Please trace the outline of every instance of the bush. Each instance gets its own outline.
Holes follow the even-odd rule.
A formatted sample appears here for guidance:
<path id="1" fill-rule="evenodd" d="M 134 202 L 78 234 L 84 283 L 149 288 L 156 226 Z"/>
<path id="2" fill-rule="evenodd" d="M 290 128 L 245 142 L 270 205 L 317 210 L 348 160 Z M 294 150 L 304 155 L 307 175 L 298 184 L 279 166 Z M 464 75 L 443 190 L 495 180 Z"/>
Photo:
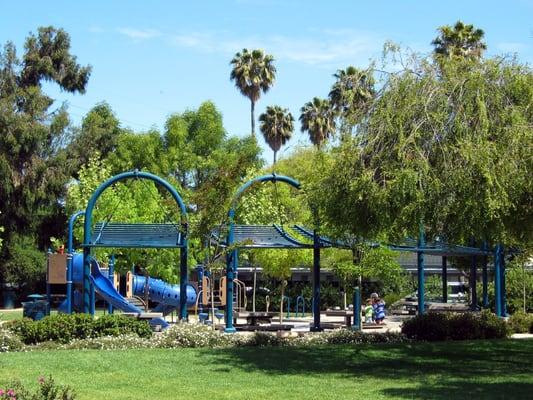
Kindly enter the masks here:
<path id="1" fill-rule="evenodd" d="M 218 332 L 213 330 L 210 326 L 196 323 L 179 323 L 164 331 L 162 334 L 158 335 L 154 338 L 155 343 L 155 347 L 168 348 L 195 347 L 220 347 L 228 345 L 233 335 L 223 335 Z"/>
<path id="2" fill-rule="evenodd" d="M 35 392 L 28 389 L 19 381 L 12 382 L 7 388 L 3 389 L 0 388 L 0 399 L 13 400 L 73 400 L 77 397 L 74 391 L 69 387 L 56 384 L 51 376 L 47 379 L 41 376 L 39 379 L 39 388 Z"/>
<path id="3" fill-rule="evenodd" d="M 526 313 L 522 312 L 515 312 L 508 320 L 509 327 L 513 333 L 524 333 L 531 332 L 533 325 L 533 314 Z"/>
<path id="4" fill-rule="evenodd" d="M 19 351 L 23 349 L 24 345 L 17 335 L 10 331 L 0 328 L 0 353 L 5 352 Z"/>
<path id="5" fill-rule="evenodd" d="M 508 334 L 507 325 L 504 320 L 487 311 L 479 313 L 462 313 L 458 314 L 444 313 L 431 313 L 419 315 L 404 322 L 402 326 L 402 333 L 406 335 L 409 339 L 428 341 L 459 340 L 486 339 L 505 338 Z"/>
<path id="6" fill-rule="evenodd" d="M 140 337 L 148 337 L 152 334 L 149 324 L 145 321 L 141 321 L 126 317 L 119 314 L 104 316 L 98 319 L 93 319 L 90 315 L 84 314 L 56 314 L 58 315 L 48 316 L 39 321 L 34 321 L 26 318 L 10 322 L 8 326 L 11 331 L 17 334 L 22 341 L 26 344 L 34 344 L 49 341 L 53 341 L 61 343 L 67 343 L 75 339 L 84 339 L 105 336 L 114 336 L 126 334 L 134 334 Z"/>

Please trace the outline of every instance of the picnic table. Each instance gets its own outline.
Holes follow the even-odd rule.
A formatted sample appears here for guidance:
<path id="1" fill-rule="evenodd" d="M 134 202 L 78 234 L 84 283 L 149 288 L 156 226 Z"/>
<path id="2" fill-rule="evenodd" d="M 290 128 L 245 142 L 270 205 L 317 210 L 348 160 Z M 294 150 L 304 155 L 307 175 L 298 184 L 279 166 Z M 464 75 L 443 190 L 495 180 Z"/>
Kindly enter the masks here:
<path id="1" fill-rule="evenodd" d="M 272 324 L 272 318 L 278 313 L 272 312 L 238 312 L 234 314 L 238 318 L 246 318 L 247 324 L 253 326 L 257 326 L 261 323 L 268 324 Z"/>
<path id="2" fill-rule="evenodd" d="M 352 323 L 351 323 L 353 315 L 353 311 L 347 310 L 326 310 L 325 316 L 340 316 L 344 317 L 346 327 L 351 327 Z"/>

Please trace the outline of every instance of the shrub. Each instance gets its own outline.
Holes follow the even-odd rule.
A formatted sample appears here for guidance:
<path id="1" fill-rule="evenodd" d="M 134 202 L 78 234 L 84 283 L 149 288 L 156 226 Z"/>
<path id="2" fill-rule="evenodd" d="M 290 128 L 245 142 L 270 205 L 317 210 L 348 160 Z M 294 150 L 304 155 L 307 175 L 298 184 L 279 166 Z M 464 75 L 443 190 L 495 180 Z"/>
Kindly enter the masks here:
<path id="1" fill-rule="evenodd" d="M 118 314 L 111 315 L 102 316 L 95 320 L 94 321 L 94 328 L 95 336 L 99 337 L 104 336 L 114 336 L 132 334 L 142 338 L 148 338 L 152 336 L 152 332 L 149 323 L 122 315 Z"/>
<path id="2" fill-rule="evenodd" d="M 39 388 L 35 391 L 31 391 L 24 386 L 20 381 L 13 381 L 7 388 L 3 389 L 0 388 L 0 399 L 13 400 L 73 400 L 77 397 L 74 391 L 68 386 L 57 385 L 51 376 L 47 379 L 41 376 L 39 379 Z"/>
<path id="3" fill-rule="evenodd" d="M 56 314 L 58 315 L 48 316 L 39 321 L 34 321 L 26 318 L 14 321 L 8 324 L 9 329 L 18 335 L 25 344 L 34 344 L 49 341 L 53 341 L 61 343 L 67 343 L 74 339 L 84 339 L 105 336 L 115 336 L 125 334 L 135 334 L 140 337 L 148 337 L 152 334 L 148 323 L 144 321 L 140 321 L 117 314 L 105 316 L 98 319 L 93 319 L 90 315 L 84 314 Z"/>
<path id="4" fill-rule="evenodd" d="M 23 349 L 24 345 L 17 335 L 10 331 L 0 328 L 0 353 L 5 352 L 19 351 Z"/>
<path id="5" fill-rule="evenodd" d="M 230 339 L 229 335 L 223 335 L 204 324 L 192 323 L 178 323 L 154 338 L 155 343 L 155 347 L 168 348 L 193 347 L 219 347 L 228 345 L 231 339 Z"/>
<path id="6" fill-rule="evenodd" d="M 529 332 L 533 326 L 533 314 L 526 313 L 522 312 L 515 312 L 508 320 L 509 327 L 513 333 L 525 333 Z"/>
<path id="7" fill-rule="evenodd" d="M 506 322 L 487 311 L 479 313 L 464 313 L 456 314 L 446 313 L 431 313 L 419 315 L 404 322 L 402 326 L 402 333 L 411 339 L 427 341 L 460 340 L 485 339 L 503 338 L 507 336 L 508 332 Z"/>

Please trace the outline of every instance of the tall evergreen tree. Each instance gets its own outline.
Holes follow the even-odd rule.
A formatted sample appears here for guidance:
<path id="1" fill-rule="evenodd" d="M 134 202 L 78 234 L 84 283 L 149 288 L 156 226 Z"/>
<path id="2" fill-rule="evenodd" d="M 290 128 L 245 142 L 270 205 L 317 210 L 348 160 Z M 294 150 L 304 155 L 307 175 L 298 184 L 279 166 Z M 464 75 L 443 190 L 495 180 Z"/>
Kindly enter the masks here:
<path id="1" fill-rule="evenodd" d="M 301 114 L 299 118 L 302 132 L 308 132 L 311 143 L 320 148 L 323 142 L 329 138 L 335 132 L 335 120 L 333 111 L 328 100 L 314 97 L 312 101 L 306 103 L 301 109 Z"/>
<path id="2" fill-rule="evenodd" d="M 274 83 L 276 72 L 273 56 L 264 53 L 263 50 L 257 49 L 250 51 L 246 48 L 236 54 L 230 63 L 233 67 L 231 72 L 230 79 L 234 81 L 241 94 L 250 99 L 251 105 L 251 131 L 253 136 L 255 136 L 255 104 L 260 97 L 261 93 L 266 93 Z"/>
<path id="3" fill-rule="evenodd" d="M 279 106 L 267 106 L 265 113 L 261 114 L 259 118 L 260 124 L 260 128 L 265 140 L 274 153 L 273 163 L 275 164 L 277 160 L 277 153 L 284 144 L 291 138 L 294 128 L 294 119 L 291 113 L 286 109 L 284 109 Z"/>
<path id="4" fill-rule="evenodd" d="M 449 25 L 445 25 L 438 28 L 439 36 L 430 43 L 434 46 L 434 51 L 436 55 L 450 59 L 459 57 L 464 58 L 480 58 L 487 47 L 483 40 L 485 32 L 481 29 L 477 29 L 471 24 L 465 24 L 458 20 L 453 27 Z"/>
<path id="5" fill-rule="evenodd" d="M 0 225 L 4 227 L 4 244 L 0 257 L 0 279 L 23 282 L 31 279 L 24 271 L 25 267 L 34 268 L 35 254 L 24 257 L 37 243 L 43 247 L 47 239 L 43 233 L 48 237 L 62 230 L 64 221 L 63 209 L 59 201 L 64 196 L 66 184 L 70 178 L 66 153 L 60 145 L 68 130 L 69 120 L 65 107 L 50 112 L 53 100 L 40 89 L 43 81 L 55 82 L 62 90 L 73 93 L 84 93 L 90 73 L 90 66 L 80 66 L 70 51 L 70 37 L 64 30 L 51 27 L 43 27 L 26 39 L 24 56 L 19 60 L 14 45 L 8 41 L 0 55 Z M 26 260 L 28 265 L 23 265 Z"/>

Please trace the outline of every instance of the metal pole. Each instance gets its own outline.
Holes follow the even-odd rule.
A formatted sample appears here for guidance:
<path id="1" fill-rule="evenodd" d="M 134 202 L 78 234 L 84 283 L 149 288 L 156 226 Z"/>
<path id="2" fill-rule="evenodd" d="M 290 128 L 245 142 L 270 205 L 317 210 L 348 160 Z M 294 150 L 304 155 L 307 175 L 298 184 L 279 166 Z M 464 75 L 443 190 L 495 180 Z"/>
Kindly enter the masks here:
<path id="1" fill-rule="evenodd" d="M 84 215 L 84 211 L 78 211 L 72 215 L 69 220 L 68 229 L 67 256 L 67 313 L 71 314 L 73 310 L 73 290 L 72 292 L 73 284 L 73 259 L 74 255 L 73 244 L 73 235 L 74 223 L 80 216 Z"/>
<path id="2" fill-rule="evenodd" d="M 114 254 L 112 254 L 109 259 L 108 272 L 108 276 L 109 280 L 113 283 L 114 279 L 114 274 L 115 258 Z M 113 314 L 113 307 L 111 303 L 108 303 L 108 314 Z"/>
<path id="3" fill-rule="evenodd" d="M 448 292 L 447 271 L 447 256 L 442 256 L 442 293 L 443 303 L 447 303 L 448 297 Z"/>
<path id="4" fill-rule="evenodd" d="M 353 315 L 354 321 L 352 327 L 353 330 L 360 330 L 361 328 L 361 299 L 360 290 L 359 286 L 354 288 L 353 303 Z"/>
<path id="5" fill-rule="evenodd" d="M 484 255 L 482 259 L 482 306 L 484 309 L 488 308 L 489 303 L 488 296 L 488 256 Z M 482 249 L 487 252 L 487 243 L 485 242 L 484 241 Z"/>
<path id="6" fill-rule="evenodd" d="M 226 326 L 224 331 L 227 333 L 233 333 L 237 331 L 233 325 L 233 305 L 234 267 L 236 263 L 237 254 L 236 250 L 232 250 L 227 256 L 226 261 L 226 311 L 225 315 L 226 321 Z M 230 219 L 227 241 L 228 247 L 232 245 L 234 240 L 234 217 L 235 213 L 234 209 L 230 209 L 229 214 L 229 221 Z"/>
<path id="7" fill-rule="evenodd" d="M 313 307 L 313 324 L 310 330 L 314 332 L 322 331 L 320 317 L 320 307 L 321 303 L 320 298 L 320 245 L 318 233 L 315 229 L 313 235 L 313 300 L 314 298 Z"/>
<path id="8" fill-rule="evenodd" d="M 495 312 L 497 316 L 502 316 L 502 309 L 501 307 L 502 303 L 501 298 L 501 289 L 502 291 L 501 282 L 501 268 L 502 248 L 502 244 L 497 244 L 495 248 L 494 255 L 494 269 L 495 291 Z"/>
<path id="9" fill-rule="evenodd" d="M 506 279 L 505 272 L 506 268 L 505 261 L 505 255 L 504 250 L 502 245 L 501 258 L 500 257 L 501 264 L 501 269 L 500 267 L 501 276 L 501 309 L 502 317 L 506 317 L 507 315 L 506 292 Z"/>
<path id="10" fill-rule="evenodd" d="M 180 312 L 179 319 L 182 321 L 188 321 L 187 304 L 187 296 L 188 274 L 187 265 L 188 253 L 187 224 L 182 232 L 183 238 L 183 246 L 180 250 Z"/>
<path id="11" fill-rule="evenodd" d="M 49 272 L 50 266 L 50 256 L 52 253 L 51 249 L 49 247 L 47 254 L 47 262 L 46 283 L 46 294 L 47 300 L 46 315 L 50 314 L 51 294 L 51 286 L 49 282 L 50 276 Z"/>
<path id="12" fill-rule="evenodd" d="M 420 224 L 419 233 L 418 244 L 418 248 L 421 250 L 417 252 L 417 261 L 418 283 L 418 314 L 425 314 L 425 294 L 424 292 L 425 288 L 425 284 L 424 267 L 425 269 L 424 260 L 424 254 L 423 250 L 425 246 L 425 238 L 424 227 Z"/>
<path id="13" fill-rule="evenodd" d="M 476 288 L 477 282 L 477 258 L 474 254 L 471 258 L 470 272 L 469 281 L 471 297 L 471 303 L 470 307 L 472 311 L 477 310 L 477 286 Z M 471 246 L 474 247 L 475 245 L 475 241 L 473 238 L 471 241 Z"/>

